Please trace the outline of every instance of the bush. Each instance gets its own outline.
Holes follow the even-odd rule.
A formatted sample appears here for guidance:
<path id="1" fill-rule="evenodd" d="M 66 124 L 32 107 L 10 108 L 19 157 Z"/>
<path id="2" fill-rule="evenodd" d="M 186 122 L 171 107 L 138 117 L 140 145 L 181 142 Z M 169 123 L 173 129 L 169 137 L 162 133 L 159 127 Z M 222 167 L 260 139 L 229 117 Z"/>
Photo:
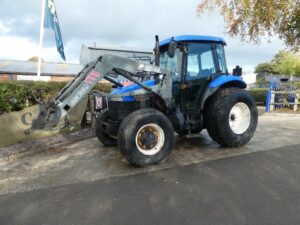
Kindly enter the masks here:
<path id="1" fill-rule="evenodd" d="M 256 102 L 257 105 L 260 106 L 265 106 L 266 104 L 266 97 L 268 89 L 266 88 L 257 88 L 253 89 L 250 89 L 249 92 L 254 98 Z"/>
<path id="2" fill-rule="evenodd" d="M 65 86 L 67 82 L 56 82 L 52 81 L 48 82 L 36 81 L 0 81 L 0 115 L 4 112 L 18 111 L 30 106 L 37 104 L 42 101 L 47 102 L 54 98 L 59 91 Z M 110 92 L 111 88 L 111 85 L 107 83 L 99 83 L 94 89 L 105 92 Z"/>

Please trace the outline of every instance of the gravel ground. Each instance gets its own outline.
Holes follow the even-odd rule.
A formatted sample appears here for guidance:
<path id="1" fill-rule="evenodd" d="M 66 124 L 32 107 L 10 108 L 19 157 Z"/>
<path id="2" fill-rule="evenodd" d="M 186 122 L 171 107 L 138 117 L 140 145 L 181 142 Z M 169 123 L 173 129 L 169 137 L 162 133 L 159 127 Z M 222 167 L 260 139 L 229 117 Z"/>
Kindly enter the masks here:
<path id="1" fill-rule="evenodd" d="M 40 152 L 50 148 L 56 147 L 62 145 L 68 144 L 86 139 L 90 138 L 95 137 L 94 129 L 89 127 L 74 133 L 64 134 L 60 134 L 53 136 L 34 140 L 30 140 L 19 143 L 5 147 L 0 148 L 0 159 L 9 159 L 12 157 L 17 157 L 32 153 Z M 268 113 L 268 115 L 279 116 L 299 116 L 300 114 L 294 114 L 274 113 Z M 258 107 L 260 116 L 264 113 L 265 107 Z"/>
<path id="2" fill-rule="evenodd" d="M 95 136 L 94 131 L 95 130 L 91 128 L 87 128 L 74 133 L 64 134 L 60 134 L 53 136 L 34 140 L 30 140 L 19 143 L 5 147 L 0 148 L 0 159 L 8 159 L 11 157 L 21 153 L 22 155 L 27 153 L 32 152 L 42 151 L 51 147 L 54 147 L 59 145 L 68 144 L 85 139 L 90 138 Z"/>

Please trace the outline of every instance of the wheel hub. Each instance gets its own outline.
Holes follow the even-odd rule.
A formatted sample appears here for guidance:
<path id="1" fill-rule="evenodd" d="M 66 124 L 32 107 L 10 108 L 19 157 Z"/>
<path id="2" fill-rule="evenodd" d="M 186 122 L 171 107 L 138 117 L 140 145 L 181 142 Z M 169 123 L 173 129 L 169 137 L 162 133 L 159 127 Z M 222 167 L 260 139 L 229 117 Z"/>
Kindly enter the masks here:
<path id="1" fill-rule="evenodd" d="M 158 138 L 158 134 L 156 130 L 152 127 L 151 126 L 147 126 L 142 129 L 138 135 L 138 143 L 139 147 L 144 148 L 142 149 L 148 150 L 152 148 L 157 144 Z"/>
<path id="2" fill-rule="evenodd" d="M 243 133 L 249 128 L 251 120 L 251 114 L 248 105 L 242 102 L 237 102 L 232 108 L 229 114 L 229 125 L 232 131 L 236 134 L 241 134 Z"/>
<path id="3" fill-rule="evenodd" d="M 230 116 L 230 120 L 233 121 L 237 120 L 236 119 L 236 115 L 235 114 L 231 114 Z"/>
<path id="4" fill-rule="evenodd" d="M 137 148 L 142 154 L 147 155 L 153 155 L 159 152 L 163 146 L 164 145 L 165 137 L 164 132 L 160 126 L 156 124 L 152 123 L 153 124 L 148 124 L 141 127 L 138 131 L 136 135 L 136 144 Z"/>

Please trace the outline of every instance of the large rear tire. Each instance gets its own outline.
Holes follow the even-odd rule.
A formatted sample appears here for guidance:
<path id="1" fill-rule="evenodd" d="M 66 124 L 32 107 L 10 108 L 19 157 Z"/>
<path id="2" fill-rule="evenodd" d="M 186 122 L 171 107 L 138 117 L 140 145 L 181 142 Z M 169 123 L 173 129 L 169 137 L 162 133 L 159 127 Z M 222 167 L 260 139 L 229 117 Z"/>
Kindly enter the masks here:
<path id="1" fill-rule="evenodd" d="M 104 128 L 103 127 L 103 122 L 107 121 L 108 117 L 109 117 L 108 110 L 109 109 L 105 109 L 99 114 L 96 120 L 95 128 L 95 132 L 98 139 L 102 142 L 104 146 L 110 147 L 113 146 L 117 146 L 117 140 L 113 138 L 108 134 L 106 133 Z"/>
<path id="2" fill-rule="evenodd" d="M 258 116 L 257 107 L 255 102 L 253 98 L 247 91 L 237 88 L 227 88 L 225 89 L 221 89 L 218 91 L 209 99 L 207 104 L 205 104 L 205 122 L 207 130 L 211 138 L 215 141 L 221 145 L 225 147 L 236 147 L 244 145 L 251 139 L 255 131 L 257 126 Z"/>
<path id="3" fill-rule="evenodd" d="M 174 132 L 172 124 L 166 116 L 157 110 L 148 108 L 144 108 L 133 112 L 126 117 L 125 117 L 120 126 L 118 132 L 118 145 L 124 157 L 128 160 L 131 165 L 139 167 L 143 167 L 149 164 L 154 164 L 159 162 L 168 156 L 172 150 L 174 146 Z"/>

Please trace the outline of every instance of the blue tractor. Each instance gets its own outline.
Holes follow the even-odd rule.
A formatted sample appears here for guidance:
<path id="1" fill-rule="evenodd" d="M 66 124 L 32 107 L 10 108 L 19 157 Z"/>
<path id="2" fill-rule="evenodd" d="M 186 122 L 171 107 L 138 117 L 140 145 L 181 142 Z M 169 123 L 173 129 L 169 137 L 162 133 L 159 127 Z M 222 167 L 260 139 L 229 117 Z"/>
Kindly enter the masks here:
<path id="1" fill-rule="evenodd" d="M 155 57 L 153 64 L 147 64 L 134 60 L 114 55 L 104 55 L 99 57 L 93 62 L 87 64 L 81 72 L 61 90 L 55 99 L 46 105 L 41 105 L 39 117 L 33 122 L 31 130 L 38 129 L 53 129 L 72 109 L 82 98 L 88 94 L 104 97 L 107 101 L 107 108 L 96 116 L 96 136 L 106 146 L 118 146 L 121 152 L 132 165 L 140 167 L 159 162 L 168 156 L 174 147 L 175 133 L 179 135 L 186 135 L 199 133 L 202 129 L 206 129 L 213 140 L 225 147 L 236 147 L 244 145 L 250 140 L 256 129 L 258 116 L 256 104 L 254 100 L 245 89 L 247 84 L 241 79 L 241 68 L 236 68 L 233 75 L 229 75 L 226 64 L 224 49 L 225 41 L 221 38 L 208 36 L 190 35 L 183 35 L 169 38 L 159 43 L 157 35 L 154 51 Z M 109 94 L 91 90 L 101 79 L 105 79 L 113 83 L 117 87 Z M 115 79 L 119 74 L 134 83 L 125 87 Z"/>

